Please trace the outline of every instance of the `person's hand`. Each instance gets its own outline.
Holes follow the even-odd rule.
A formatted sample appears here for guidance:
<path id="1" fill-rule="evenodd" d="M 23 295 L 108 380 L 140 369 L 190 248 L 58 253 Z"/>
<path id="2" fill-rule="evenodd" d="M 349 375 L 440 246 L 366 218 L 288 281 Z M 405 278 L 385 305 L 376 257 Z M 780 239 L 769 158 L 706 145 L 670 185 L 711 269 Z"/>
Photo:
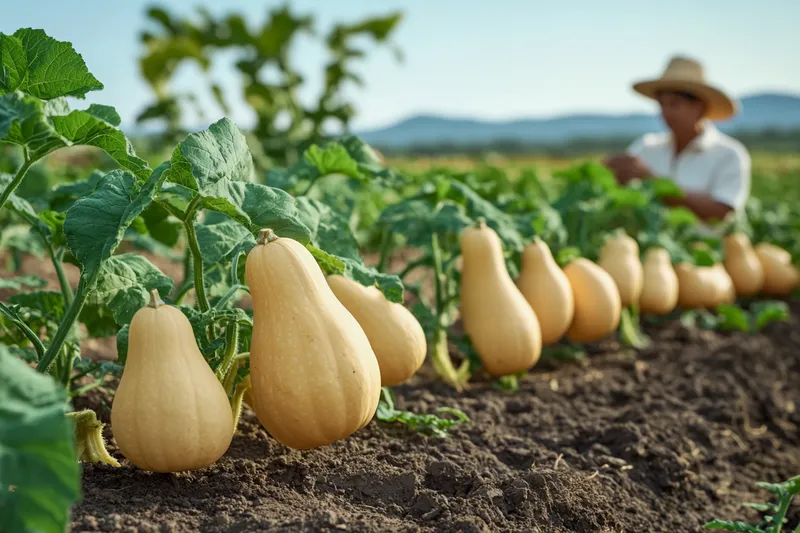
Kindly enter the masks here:
<path id="1" fill-rule="evenodd" d="M 607 158 L 604 163 L 615 175 L 619 184 L 625 184 L 634 179 L 640 179 L 652 177 L 653 173 L 641 159 L 630 154 L 622 153 Z"/>

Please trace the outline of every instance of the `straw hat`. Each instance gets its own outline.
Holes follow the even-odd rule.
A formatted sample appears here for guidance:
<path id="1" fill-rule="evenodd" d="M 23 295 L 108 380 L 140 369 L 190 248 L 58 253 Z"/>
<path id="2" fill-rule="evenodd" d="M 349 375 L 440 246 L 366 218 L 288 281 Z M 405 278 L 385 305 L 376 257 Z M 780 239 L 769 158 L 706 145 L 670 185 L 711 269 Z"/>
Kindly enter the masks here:
<path id="1" fill-rule="evenodd" d="M 696 60 L 681 56 L 672 57 L 659 79 L 636 82 L 632 88 L 644 96 L 655 99 L 658 91 L 665 90 L 674 90 L 688 92 L 706 102 L 707 106 L 706 118 L 712 120 L 724 120 L 733 116 L 737 111 L 737 106 L 731 98 L 721 90 L 707 83 L 703 66 Z"/>

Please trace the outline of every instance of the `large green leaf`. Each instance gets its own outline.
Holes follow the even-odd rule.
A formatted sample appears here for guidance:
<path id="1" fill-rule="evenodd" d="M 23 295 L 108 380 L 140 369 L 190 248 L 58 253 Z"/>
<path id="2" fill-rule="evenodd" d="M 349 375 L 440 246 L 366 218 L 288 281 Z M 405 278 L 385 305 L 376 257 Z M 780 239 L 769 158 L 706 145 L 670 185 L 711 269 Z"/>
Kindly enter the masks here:
<path id="1" fill-rule="evenodd" d="M 377 285 L 389 300 L 395 302 L 403 302 L 403 284 L 396 275 L 380 273 L 374 269 L 365 265 L 359 253 L 358 244 L 345 219 L 323 203 L 306 197 L 297 198 L 297 204 L 304 225 L 311 230 L 311 250 L 323 270 L 328 274 L 342 274 L 366 286 Z"/>
<path id="2" fill-rule="evenodd" d="M 450 233 L 458 234 L 472 223 L 471 219 L 467 217 L 463 206 L 447 200 L 441 201 L 435 210 L 426 200 L 412 198 L 387 207 L 381 214 L 379 222 L 386 225 L 392 232 L 404 236 L 411 246 L 420 247 L 429 246 L 433 233 L 442 234 Z"/>
<path id="3" fill-rule="evenodd" d="M 69 248 L 82 267 L 82 277 L 98 275 L 102 262 L 110 258 L 117 247 L 122 240 L 127 229 L 136 217 L 151 203 L 163 180 L 163 172 L 154 172 L 148 181 L 140 188 L 137 179 L 127 171 L 116 170 L 109 173 L 99 182 L 93 193 L 79 200 L 68 210 L 64 224 L 64 230 Z"/>
<path id="4" fill-rule="evenodd" d="M 11 36 L 0 33 L 0 59 L 2 63 L 0 70 L 0 94 L 7 94 L 18 90 L 44 100 L 65 96 L 71 96 L 81 98 L 88 92 L 102 89 L 103 85 L 89 72 L 81 55 L 77 53 L 69 42 L 58 41 L 47 35 L 42 29 L 21 28 Z"/>
<path id="5" fill-rule="evenodd" d="M 0 96 L 0 140 L 26 147 L 31 160 L 36 160 L 57 149 L 68 145 L 69 141 L 57 132 L 54 126 L 48 119 L 52 116 L 66 115 L 69 111 L 66 101 L 60 98 L 47 102 L 20 92 L 16 92 Z"/>
<path id="6" fill-rule="evenodd" d="M 230 220 L 215 224 L 200 224 L 196 226 L 196 231 L 198 242 L 204 262 L 209 265 L 215 265 L 222 262 L 238 246 L 244 241 L 249 242 L 251 247 L 255 245 L 255 239 L 249 229 L 246 228 L 234 221 Z"/>
<path id="7" fill-rule="evenodd" d="M 0 523 L 6 533 L 40 532 L 45 533 L 62 533 L 67 527 L 70 507 L 80 498 L 80 474 L 79 465 L 75 458 L 72 423 L 65 416 L 67 405 L 65 391 L 49 375 L 38 373 L 0 346 Z"/>
<path id="8" fill-rule="evenodd" d="M 24 275 L 19 277 L 7 278 L 0 278 L 0 289 L 12 290 L 17 291 L 22 290 L 23 287 L 34 288 L 43 288 L 46 284 L 46 280 L 36 275 Z"/>
<path id="9" fill-rule="evenodd" d="M 65 100 L 58 99 L 47 102 L 18 92 L 0 96 L 0 140 L 26 147 L 32 160 L 36 160 L 60 148 L 77 145 L 93 146 L 104 150 L 122 167 L 131 171 L 141 180 L 145 180 L 152 172 L 145 161 L 137 157 L 132 146 L 118 126 L 120 119 L 113 107 L 93 104 L 86 110 L 70 110 Z"/>
<path id="10" fill-rule="evenodd" d="M 149 302 L 151 290 L 156 289 L 165 298 L 172 288 L 175 281 L 165 275 L 145 257 L 132 253 L 114 255 L 104 262 L 95 287 L 88 296 L 82 312 L 82 318 L 86 317 L 90 336 L 109 336 L 115 334 L 118 328 L 113 328 L 110 332 L 105 326 L 109 323 L 101 319 L 110 318 L 118 326 L 128 324 L 135 313 Z M 89 326 L 95 324 L 94 328 Z"/>

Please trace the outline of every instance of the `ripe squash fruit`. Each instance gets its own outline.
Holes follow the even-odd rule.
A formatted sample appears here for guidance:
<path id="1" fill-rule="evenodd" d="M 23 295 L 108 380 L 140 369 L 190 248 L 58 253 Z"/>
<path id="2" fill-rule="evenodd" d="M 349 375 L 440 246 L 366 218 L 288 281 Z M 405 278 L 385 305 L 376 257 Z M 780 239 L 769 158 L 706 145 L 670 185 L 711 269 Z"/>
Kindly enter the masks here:
<path id="1" fill-rule="evenodd" d="M 405 382 L 417 372 L 424 362 L 427 351 L 427 343 L 424 330 L 416 318 L 404 305 L 387 300 L 381 290 L 374 286 L 368 287 L 341 275 L 328 275 L 326 281 L 337 298 L 355 318 L 366 334 L 379 363 L 382 386 L 392 386 Z"/>
<path id="2" fill-rule="evenodd" d="M 775 296 L 786 296 L 793 292 L 800 284 L 800 271 L 792 262 L 791 254 L 786 250 L 776 245 L 764 242 L 756 245 L 755 252 L 764 270 L 764 282 L 761 293 Z"/>
<path id="3" fill-rule="evenodd" d="M 665 248 L 655 247 L 647 250 L 643 264 L 643 286 L 639 301 L 639 308 L 642 313 L 657 315 L 666 315 L 672 312 L 678 303 L 679 286 L 678 277 L 672 264 L 670 255 Z"/>
<path id="4" fill-rule="evenodd" d="M 463 260 L 460 287 L 461 300 L 460 308 L 463 327 L 482 362 L 486 374 L 496 377 L 510 375 L 527 370 L 537 363 L 541 355 L 542 339 L 540 326 L 537 316 L 508 273 L 504 259 L 502 244 L 498 235 L 482 218 L 476 224 L 463 230 L 460 239 L 461 251 Z"/>
<path id="5" fill-rule="evenodd" d="M 571 342 L 585 343 L 598 341 L 608 336 L 616 330 L 620 323 L 622 308 L 620 293 L 614 280 L 609 273 L 597 264 L 586 258 L 580 257 L 569 262 L 564 268 L 564 272 L 570 283 L 574 296 L 575 310 L 573 320 L 565 335 Z"/>
<path id="6" fill-rule="evenodd" d="M 230 446 L 234 432 L 232 410 L 225 390 L 200 352 L 188 319 L 178 308 L 164 304 L 154 289 L 151 303 L 137 311 L 130 323 L 127 360 L 112 404 L 111 425 L 114 438 L 122 453 L 132 464 L 144 470 L 159 472 L 177 472 L 204 468 L 216 462 Z"/>
<path id="7" fill-rule="evenodd" d="M 517 283 L 519 289 L 536 314 L 540 326 L 543 345 L 549 345 L 558 341 L 563 337 L 572 321 L 574 314 L 574 296 L 568 278 L 556 262 L 548 245 L 537 237 L 526 246 L 522 253 L 520 274 Z"/>
<path id="8" fill-rule="evenodd" d="M 731 278 L 737 295 L 743 297 L 755 296 L 760 292 L 764 284 L 765 278 L 764 269 L 756 253 L 748 236 L 740 232 L 727 235 L 723 240 L 724 266 Z"/>
<path id="9" fill-rule="evenodd" d="M 724 292 L 718 280 L 718 274 L 713 266 L 701 266 L 686 262 L 681 262 L 674 266 L 679 282 L 679 288 L 678 307 L 685 309 L 713 308 L 724 299 Z"/>
<path id="10" fill-rule="evenodd" d="M 611 236 L 607 239 L 600 251 L 597 264 L 607 272 L 613 279 L 619 291 L 622 307 L 628 307 L 638 304 L 643 288 L 643 266 L 639 257 L 639 247 L 637 242 L 625 233 L 621 233 Z"/>
<path id="11" fill-rule="evenodd" d="M 713 299 L 706 305 L 710 308 L 714 308 L 721 304 L 733 304 L 736 300 L 736 290 L 732 279 L 722 263 L 717 263 L 710 267 L 711 279 L 715 290 Z"/>
<path id="12" fill-rule="evenodd" d="M 307 248 L 296 240 L 278 237 L 270 228 L 260 231 L 256 247 L 249 252 L 245 267 L 246 280 L 252 296 L 254 313 L 250 353 L 251 407 L 267 431 L 278 441 L 291 448 L 308 449 L 323 446 L 344 438 L 367 425 L 377 409 L 381 388 L 381 376 L 378 361 L 365 333 L 355 318 L 337 298 L 326 281 L 325 275 Z"/>

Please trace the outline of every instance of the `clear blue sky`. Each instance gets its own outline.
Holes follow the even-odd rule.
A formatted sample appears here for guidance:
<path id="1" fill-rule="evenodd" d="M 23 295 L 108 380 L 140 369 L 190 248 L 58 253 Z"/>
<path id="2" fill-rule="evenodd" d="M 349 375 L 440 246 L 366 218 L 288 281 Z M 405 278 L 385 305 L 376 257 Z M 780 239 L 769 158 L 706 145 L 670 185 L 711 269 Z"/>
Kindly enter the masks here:
<path id="1" fill-rule="evenodd" d="M 399 64 L 388 49 L 377 49 L 358 67 L 368 86 L 348 91 L 356 98 L 359 114 L 353 125 L 357 129 L 381 126 L 419 112 L 493 119 L 548 116 L 577 111 L 620 112 L 653 110 L 652 105 L 629 90 L 631 81 L 659 74 L 671 53 L 687 53 L 705 62 L 710 78 L 737 97 L 759 91 L 800 92 L 800 0 L 675 0 L 666 3 L 647 0 L 492 0 L 296 0 L 291 4 L 300 11 L 316 14 L 318 30 L 326 31 L 334 21 L 353 21 L 370 14 L 381 14 L 400 8 L 407 15 L 395 38 L 406 58 Z M 123 127 L 132 127 L 134 117 L 153 97 L 138 73 L 139 33 L 145 26 L 146 2 L 138 0 L 38 0 L 26 2 L 6 0 L 0 31 L 10 33 L 21 27 L 41 28 L 57 39 L 71 41 L 105 89 L 89 95 L 88 101 L 115 105 L 123 119 Z M 314 96 L 320 85 L 324 51 L 321 45 L 306 38 L 293 54 L 310 84 L 304 96 Z M 267 10 L 280 2 L 228 0 L 208 3 L 212 12 L 239 11 L 255 24 L 264 21 Z M 230 67 L 222 66 L 213 73 L 231 92 L 229 100 L 239 101 L 237 74 Z M 199 72 L 193 66 L 180 71 L 175 89 L 198 87 Z M 191 14 L 197 1 L 169 0 L 170 11 Z M 251 118 L 245 105 L 234 105 L 233 119 L 246 128 Z M 211 122 L 223 114 L 206 94 L 200 94 Z"/>

